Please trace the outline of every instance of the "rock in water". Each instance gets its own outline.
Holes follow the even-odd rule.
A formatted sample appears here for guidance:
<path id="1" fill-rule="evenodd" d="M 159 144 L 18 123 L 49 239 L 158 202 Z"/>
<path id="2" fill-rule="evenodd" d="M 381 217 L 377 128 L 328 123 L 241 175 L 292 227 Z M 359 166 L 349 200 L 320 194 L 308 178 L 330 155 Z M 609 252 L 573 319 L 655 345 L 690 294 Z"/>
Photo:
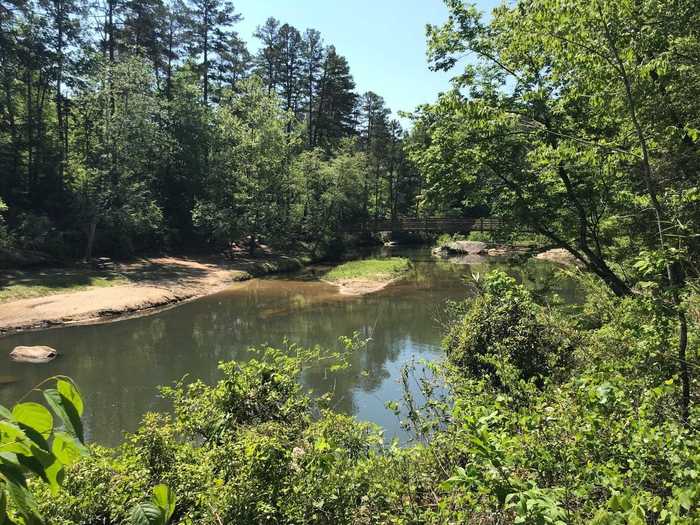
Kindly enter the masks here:
<path id="1" fill-rule="evenodd" d="M 455 241 L 434 249 L 433 254 L 438 256 L 461 255 L 483 255 L 487 254 L 488 247 L 486 243 L 474 241 Z"/>
<path id="2" fill-rule="evenodd" d="M 16 378 L 12 376 L 0 376 L 0 386 L 8 385 L 17 382 L 17 378 Z"/>
<path id="3" fill-rule="evenodd" d="M 59 354 L 56 350 L 47 346 L 17 346 L 10 353 L 10 357 L 13 361 L 32 363 L 47 363 L 53 360 Z"/>
<path id="4" fill-rule="evenodd" d="M 479 255 L 486 254 L 488 247 L 486 243 L 475 241 L 456 241 L 449 244 L 448 247 L 451 250 L 458 253 L 463 253 L 471 255 Z"/>
<path id="5" fill-rule="evenodd" d="M 582 267 L 583 265 L 575 256 L 565 249 L 555 248 L 539 253 L 534 257 L 539 260 L 544 260 L 568 266 L 577 266 Z"/>

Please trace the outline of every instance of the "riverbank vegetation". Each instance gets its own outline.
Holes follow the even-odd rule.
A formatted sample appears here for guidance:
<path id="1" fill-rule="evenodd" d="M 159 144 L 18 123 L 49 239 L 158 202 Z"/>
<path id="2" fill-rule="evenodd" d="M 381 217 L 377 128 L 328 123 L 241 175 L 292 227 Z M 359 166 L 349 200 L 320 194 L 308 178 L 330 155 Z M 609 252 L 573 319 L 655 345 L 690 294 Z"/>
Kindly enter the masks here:
<path id="1" fill-rule="evenodd" d="M 341 294 L 348 295 L 362 295 L 379 291 L 391 283 L 407 275 L 412 266 L 408 259 L 400 257 L 389 257 L 378 259 L 366 259 L 346 262 L 335 267 L 324 274 L 322 280 L 338 286 Z"/>
<path id="2" fill-rule="evenodd" d="M 2 275 L 0 293 L 0 303 L 35 297 L 42 297 L 54 294 L 78 291 L 94 287 L 107 287 L 127 284 L 129 281 L 121 275 L 93 270 L 84 270 L 62 269 L 64 270 L 40 271 L 16 271 L 8 272 Z"/>
<path id="3" fill-rule="evenodd" d="M 397 414 L 412 440 L 401 446 L 382 436 L 381 429 L 327 409 L 330 398 L 316 398 L 301 387 L 301 375 L 318 366 L 329 374 L 346 366 L 345 352 L 261 349 L 250 362 L 221 364 L 218 384 L 180 383 L 162 391 L 173 404 L 172 414 L 147 414 L 140 429 L 115 450 L 91 445 L 89 454 L 73 458 L 60 491 L 50 496 L 49 486 L 37 479 L 30 482 L 38 511 L 54 524 L 130 523 L 131 509 L 146 498 L 152 487 L 164 484 L 176 495 L 172 523 L 588 523 L 611 524 L 647 523 L 690 524 L 700 519 L 700 488 L 696 469 L 700 448 L 695 429 L 697 413 L 692 411 L 690 424 L 679 417 L 673 350 L 674 318 L 649 299 L 619 298 L 591 280 L 590 300 L 574 318 L 535 303 L 529 293 L 504 273 L 496 272 L 473 283 L 477 299 L 451 305 L 446 326 L 445 363 L 414 363 L 403 370 L 404 397 L 386 404 Z M 363 352 L 361 340 L 344 340 L 346 352 Z"/>
<path id="4" fill-rule="evenodd" d="M 332 269 L 324 275 L 324 279 L 332 282 L 350 279 L 364 279 L 382 281 L 394 279 L 410 269 L 410 260 L 400 257 L 390 257 L 379 259 L 366 259 L 354 261 L 350 261 L 337 266 Z"/>

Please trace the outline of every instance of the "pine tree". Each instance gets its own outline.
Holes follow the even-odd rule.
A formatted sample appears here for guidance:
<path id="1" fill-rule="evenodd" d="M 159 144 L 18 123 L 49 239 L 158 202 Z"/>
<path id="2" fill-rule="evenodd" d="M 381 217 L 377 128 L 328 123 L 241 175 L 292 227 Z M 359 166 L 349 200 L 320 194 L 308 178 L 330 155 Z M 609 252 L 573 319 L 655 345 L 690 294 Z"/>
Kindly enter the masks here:
<path id="1" fill-rule="evenodd" d="M 307 145 L 310 149 L 314 148 L 315 109 L 317 102 L 317 96 L 323 64 L 324 53 L 323 44 L 320 32 L 314 29 L 307 29 L 303 35 L 302 50 L 303 69 L 302 76 L 306 106 Z"/>
<path id="2" fill-rule="evenodd" d="M 279 37 L 280 26 L 280 22 L 274 18 L 270 17 L 266 21 L 264 25 L 258 27 L 255 32 L 254 37 L 260 40 L 262 45 L 255 58 L 255 67 L 257 75 L 262 79 L 269 92 L 276 91 L 279 80 L 278 75 L 281 52 L 280 35 Z"/>
<path id="3" fill-rule="evenodd" d="M 302 75 L 303 71 L 302 52 L 302 37 L 298 30 L 292 26 L 285 24 L 280 28 L 279 35 L 280 52 L 279 69 L 279 93 L 285 105 L 285 109 L 292 112 L 297 115 L 302 95 Z"/>
<path id="4" fill-rule="evenodd" d="M 221 60 L 222 56 L 230 51 L 231 38 L 234 33 L 232 28 L 235 23 L 241 20 L 241 16 L 234 13 L 233 4 L 227 0 L 190 0 L 188 7 L 188 45 L 191 56 L 199 62 L 202 85 L 202 97 L 205 104 L 209 102 L 210 90 L 210 81 L 216 74 L 216 63 Z"/>
<path id="5" fill-rule="evenodd" d="M 355 84 L 347 60 L 337 53 L 334 46 L 329 46 L 326 50 L 319 87 L 316 123 L 314 127 L 314 139 L 313 143 L 327 149 L 331 148 L 343 138 L 355 135 L 355 118 L 354 113 L 357 97 L 354 92 Z"/>

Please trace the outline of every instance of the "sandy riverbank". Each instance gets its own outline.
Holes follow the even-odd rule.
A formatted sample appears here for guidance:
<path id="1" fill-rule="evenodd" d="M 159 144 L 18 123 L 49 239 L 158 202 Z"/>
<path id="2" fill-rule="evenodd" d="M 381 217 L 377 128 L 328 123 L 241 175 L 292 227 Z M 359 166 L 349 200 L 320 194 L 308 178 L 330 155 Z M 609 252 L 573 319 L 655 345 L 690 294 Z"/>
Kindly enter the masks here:
<path id="1" fill-rule="evenodd" d="M 404 277 L 412 267 L 408 259 L 396 257 L 379 259 L 369 259 L 350 261 L 339 265 L 324 274 L 322 280 L 327 283 L 338 287 L 339 293 L 343 295 L 351 295 L 358 296 L 373 293 L 381 290 L 390 284 Z"/>
<path id="2" fill-rule="evenodd" d="M 379 280 L 356 278 L 337 280 L 339 281 L 332 281 L 322 280 L 326 283 L 337 287 L 340 295 L 357 296 L 365 295 L 377 292 L 385 288 L 390 284 L 401 278 L 401 277 L 383 281 Z"/>
<path id="3" fill-rule="evenodd" d="M 38 297 L 7 301 L 0 304 L 0 335 L 21 331 L 73 324 L 103 322 L 136 315 L 144 315 L 177 304 L 217 292 L 235 283 L 261 275 L 294 270 L 301 268 L 301 263 L 295 259 L 286 257 L 273 257 L 262 259 L 243 259 L 231 261 L 214 258 L 157 257 L 140 259 L 129 263 L 117 264 L 108 272 L 118 277 L 118 284 L 111 286 L 88 286 L 62 293 L 52 293 Z M 23 276 L 24 286 L 30 288 L 33 282 L 42 283 L 41 276 Z M 51 276 L 53 270 L 43 270 L 42 277 Z M 12 275 L 5 275 L 2 281 L 11 283 Z M 57 274 L 63 269 L 56 269 Z"/>

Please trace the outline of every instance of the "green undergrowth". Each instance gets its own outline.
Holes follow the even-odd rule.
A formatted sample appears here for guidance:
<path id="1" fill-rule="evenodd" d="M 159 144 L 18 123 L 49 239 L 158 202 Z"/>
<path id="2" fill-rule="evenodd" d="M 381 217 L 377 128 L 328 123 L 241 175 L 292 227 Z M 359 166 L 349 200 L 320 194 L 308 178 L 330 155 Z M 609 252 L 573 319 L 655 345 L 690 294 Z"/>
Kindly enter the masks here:
<path id="1" fill-rule="evenodd" d="M 69 270 L 59 269 L 24 272 L 7 272 L 0 282 L 0 302 L 6 302 L 10 301 L 84 290 L 91 287 L 108 287 L 126 284 L 130 281 L 121 274 L 88 270 L 73 269 Z"/>
<path id="2" fill-rule="evenodd" d="M 390 257 L 392 258 L 372 259 L 359 260 L 347 262 L 335 267 L 325 274 L 324 279 L 331 281 L 336 281 L 358 279 L 362 279 L 374 281 L 386 281 L 394 279 L 404 274 L 410 270 L 411 264 L 408 259 L 399 257 Z"/>
<path id="3" fill-rule="evenodd" d="M 536 304 L 529 292 L 501 271 L 474 281 L 474 299 L 450 304 L 444 321 L 446 361 L 408 363 L 400 376 L 404 394 L 386 407 L 397 415 L 411 440 L 404 444 L 389 440 L 378 427 L 332 411 L 332 398 L 307 392 L 301 379 L 308 374 L 344 374 L 353 352 L 362 352 L 365 342 L 355 338 L 343 340 L 346 351 L 292 348 L 258 350 L 251 361 L 221 363 L 218 383 L 180 382 L 161 391 L 173 406 L 171 413 L 145 415 L 140 429 L 114 449 L 92 446 L 89 453 L 67 467 L 62 489 L 52 494 L 48 485 L 35 477 L 29 483 L 40 511 L 49 524 L 129 524 L 129 510 L 164 485 L 176 495 L 171 523 L 310 524 L 576 524 L 620 525 L 643 524 L 691 525 L 700 522 L 700 412 L 693 404 L 688 421 L 680 420 L 678 367 L 673 358 L 677 335 L 667 311 L 647 297 L 616 298 L 591 282 L 590 301 L 574 316 Z M 688 361 L 698 362 L 698 326 L 691 324 Z M 696 400 L 699 386 L 694 380 L 691 395 Z"/>

